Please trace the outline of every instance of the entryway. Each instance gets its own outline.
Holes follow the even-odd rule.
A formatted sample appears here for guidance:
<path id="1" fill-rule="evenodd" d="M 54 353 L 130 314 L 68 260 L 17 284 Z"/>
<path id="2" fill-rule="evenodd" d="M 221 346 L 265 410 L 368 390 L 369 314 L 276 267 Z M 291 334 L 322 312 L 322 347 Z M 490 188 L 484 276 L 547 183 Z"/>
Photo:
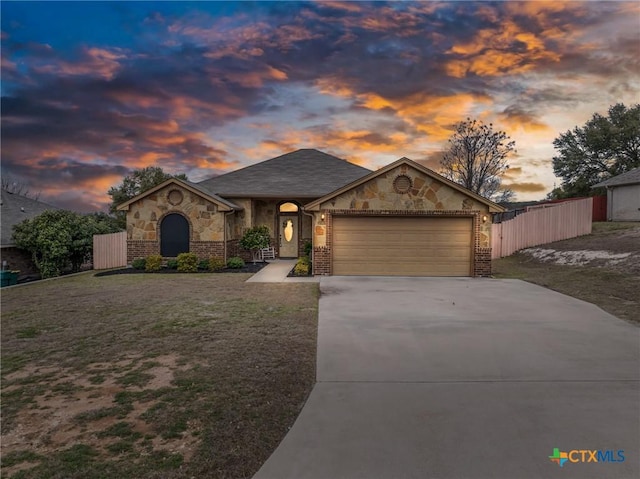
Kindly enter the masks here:
<path id="1" fill-rule="evenodd" d="M 279 254 L 281 258 L 294 258 L 298 257 L 298 241 L 300 221 L 299 214 L 299 207 L 296 203 L 290 202 L 285 202 L 280 204 L 278 208 L 279 240 Z"/>

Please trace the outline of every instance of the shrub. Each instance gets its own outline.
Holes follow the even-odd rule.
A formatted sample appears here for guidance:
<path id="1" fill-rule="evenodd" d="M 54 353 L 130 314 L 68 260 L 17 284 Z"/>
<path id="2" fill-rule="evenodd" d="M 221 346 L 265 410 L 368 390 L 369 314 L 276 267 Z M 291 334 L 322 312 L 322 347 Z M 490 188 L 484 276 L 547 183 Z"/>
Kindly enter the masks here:
<path id="1" fill-rule="evenodd" d="M 137 258 L 132 261 L 132 267 L 137 270 L 144 270 L 146 267 L 146 259 L 144 258 Z"/>
<path id="2" fill-rule="evenodd" d="M 228 259 L 227 263 L 227 267 L 234 269 L 239 269 L 245 266 L 245 263 L 242 258 L 238 257 L 232 257 Z"/>
<path id="3" fill-rule="evenodd" d="M 253 227 L 247 230 L 239 243 L 241 247 L 247 250 L 256 250 L 268 247 L 270 242 L 270 232 L 268 227 L 263 225 L 264 226 L 259 226 Z"/>
<path id="4" fill-rule="evenodd" d="M 205 259 L 198 261 L 198 270 L 208 270 L 209 268 L 209 261 Z"/>
<path id="5" fill-rule="evenodd" d="M 195 253 L 180 253 L 177 257 L 177 264 L 178 262 L 177 270 L 180 272 L 197 272 L 198 266 L 198 259 Z"/>
<path id="6" fill-rule="evenodd" d="M 304 256 L 306 257 L 303 257 L 299 258 L 294 268 L 294 273 L 298 275 L 308 275 L 310 271 L 310 263 L 308 257 Z"/>
<path id="7" fill-rule="evenodd" d="M 175 259 L 169 259 L 167 262 L 167 268 L 173 270 L 177 269 L 178 265 L 178 261 Z"/>
<path id="8" fill-rule="evenodd" d="M 312 242 L 308 241 L 306 241 L 304 245 L 304 252 L 305 256 L 309 257 L 311 256 L 312 248 L 313 250 Z"/>
<path id="9" fill-rule="evenodd" d="M 162 266 L 162 256 L 157 254 L 147 256 L 145 264 L 145 270 L 150 272 L 159 271 Z"/>
<path id="10" fill-rule="evenodd" d="M 222 270 L 225 266 L 225 264 L 224 259 L 217 257 L 213 257 L 209 259 L 209 269 L 212 271 L 217 271 Z"/>

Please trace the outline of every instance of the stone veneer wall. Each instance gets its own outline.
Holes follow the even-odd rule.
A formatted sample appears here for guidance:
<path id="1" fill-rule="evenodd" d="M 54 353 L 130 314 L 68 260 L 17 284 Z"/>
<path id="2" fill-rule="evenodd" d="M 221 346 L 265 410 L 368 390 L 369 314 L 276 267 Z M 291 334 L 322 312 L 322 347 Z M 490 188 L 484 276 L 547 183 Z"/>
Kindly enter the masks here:
<path id="1" fill-rule="evenodd" d="M 225 216 L 223 212 L 219 212 L 217 206 L 198 195 L 178 185 L 170 184 L 164 188 L 130 205 L 127 215 L 127 239 L 136 241 L 147 240 L 159 241 L 159 224 L 164 216 L 173 213 L 179 213 L 186 217 L 190 224 L 190 237 L 192 241 L 224 241 Z M 179 191 L 184 199 L 178 203 L 172 204 L 169 199 L 169 193 L 175 190 Z"/>
<path id="2" fill-rule="evenodd" d="M 314 274 L 331 274 L 332 222 L 332 215 L 381 215 L 438 216 L 465 216 L 473 218 L 473 276 L 487 276 L 491 274 L 491 222 L 488 206 L 437 180 L 407 165 L 401 165 L 320 205 L 320 211 L 314 213 L 314 254 L 316 258 L 313 266 Z M 407 175 L 413 184 L 407 193 L 396 193 L 393 182 L 400 175 Z M 324 221 L 320 218 L 322 214 L 326 215 Z M 487 216 L 487 221 L 482 220 L 482 216 Z"/>

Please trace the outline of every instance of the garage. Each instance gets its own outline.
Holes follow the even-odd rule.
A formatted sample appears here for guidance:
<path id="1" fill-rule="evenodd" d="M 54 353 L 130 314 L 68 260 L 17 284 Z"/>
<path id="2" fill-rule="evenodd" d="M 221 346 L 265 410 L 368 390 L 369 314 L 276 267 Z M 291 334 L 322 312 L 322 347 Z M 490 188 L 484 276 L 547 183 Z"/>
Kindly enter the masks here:
<path id="1" fill-rule="evenodd" d="M 369 216 L 333 216 L 333 253 L 332 274 L 337 275 L 378 275 L 401 276 L 469 276 L 473 274 L 472 218 L 468 217 Z"/>

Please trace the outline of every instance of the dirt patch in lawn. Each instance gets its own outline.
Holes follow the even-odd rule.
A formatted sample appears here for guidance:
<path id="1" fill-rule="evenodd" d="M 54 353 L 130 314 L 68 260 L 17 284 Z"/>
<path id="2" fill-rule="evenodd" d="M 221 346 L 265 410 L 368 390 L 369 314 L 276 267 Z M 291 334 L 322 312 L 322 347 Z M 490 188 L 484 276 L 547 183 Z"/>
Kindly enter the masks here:
<path id="1" fill-rule="evenodd" d="M 2 476 L 26 478 L 121 478 L 251 477 L 270 454 L 293 423 L 314 383 L 318 285 L 245 283 L 247 274 L 119 275 L 97 278 L 87 274 L 2 291 Z"/>
<path id="2" fill-rule="evenodd" d="M 625 320 L 640 323 L 640 298 L 638 294 L 640 290 L 640 225 L 636 223 L 594 223 L 593 234 L 523 250 L 513 256 L 493 261 L 493 272 L 496 277 L 518 278 L 538 284 L 595 304 L 607 311 Z"/>

